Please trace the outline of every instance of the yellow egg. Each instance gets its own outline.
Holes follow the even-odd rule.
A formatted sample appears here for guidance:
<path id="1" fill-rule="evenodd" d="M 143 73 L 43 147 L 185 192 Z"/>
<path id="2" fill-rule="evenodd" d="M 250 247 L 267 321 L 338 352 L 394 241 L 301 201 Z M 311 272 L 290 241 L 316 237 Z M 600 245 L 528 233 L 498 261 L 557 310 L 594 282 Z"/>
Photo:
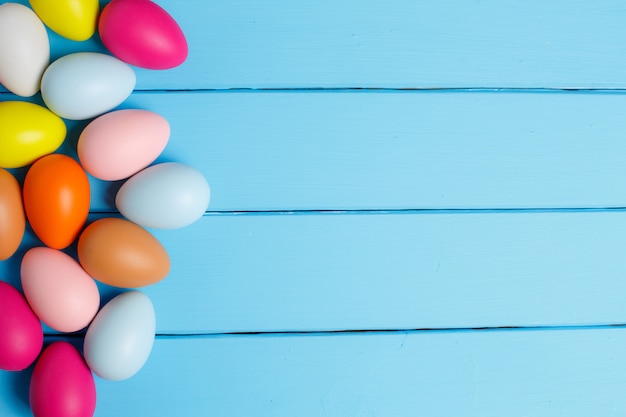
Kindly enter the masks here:
<path id="1" fill-rule="evenodd" d="M 99 8 L 99 4 L 98 0 L 30 0 L 30 5 L 38 16 L 51 30 L 64 37 L 76 41 L 83 41 L 89 39 L 95 32 L 97 23 Z"/>
<path id="2" fill-rule="evenodd" d="M 18 101 L 0 102 L 0 162 L 0 168 L 16 168 L 29 165 L 42 156 L 52 153 L 59 148 L 66 136 L 66 127 L 63 120 L 46 108 L 36 104 Z"/>

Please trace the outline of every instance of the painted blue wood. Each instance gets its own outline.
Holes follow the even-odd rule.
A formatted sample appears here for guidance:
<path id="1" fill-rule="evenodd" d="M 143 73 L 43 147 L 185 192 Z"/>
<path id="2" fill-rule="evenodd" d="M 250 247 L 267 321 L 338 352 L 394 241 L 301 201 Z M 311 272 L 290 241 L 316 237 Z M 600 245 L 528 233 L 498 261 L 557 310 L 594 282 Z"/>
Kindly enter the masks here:
<path id="1" fill-rule="evenodd" d="M 610 212 L 382 214 L 270 215 L 228 215 L 206 216 L 199 222 L 185 229 L 154 232 L 169 252 L 172 260 L 172 272 L 163 282 L 144 289 L 156 306 L 158 333 L 180 333 L 445 328 L 496 326 L 546 326 L 624 323 L 626 312 L 624 300 L 626 259 L 622 254 L 626 243 L 626 211 Z M 0 263 L 0 277 L 19 286 L 19 253 L 12 261 Z M 117 294 L 120 290 L 102 286 L 104 301 Z"/>
<path id="2" fill-rule="evenodd" d="M 157 340 L 147 364 L 135 377 L 123 382 L 96 381 L 99 399 L 95 417 L 116 416 L 220 415 L 225 417 L 254 416 L 408 416 L 423 415 L 447 417 L 453 415 L 474 417 L 497 416 L 622 416 L 626 407 L 625 388 L 626 357 L 623 353 L 626 333 L 621 329 L 589 330 L 570 331 L 526 331 L 353 335 L 190 338 Z M 20 417 L 28 415 L 25 386 L 29 378 L 28 373 L 16 374 L 0 373 L 0 391 L 12 393 L 0 405 L 0 413 L 6 417 Z"/>
<path id="3" fill-rule="evenodd" d="M 201 170 L 213 188 L 210 210 L 223 211 L 260 210 L 311 210 L 448 208 L 625 207 L 624 179 L 626 175 L 626 120 L 623 115 L 626 99 L 625 94 L 417 92 L 298 92 L 233 93 L 179 92 L 175 93 L 136 93 L 121 107 L 150 109 L 165 116 L 173 127 L 170 142 L 159 161 L 175 160 L 187 163 Z M 94 181 L 92 209 L 96 211 L 114 211 L 114 195 L 119 185 Z M 72 155 L 84 123 L 69 123 L 71 132 L 62 151 Z"/>
<path id="4" fill-rule="evenodd" d="M 159 4 L 175 17 L 188 38 L 190 57 L 184 65 L 171 71 L 138 71 L 138 89 L 239 88 L 456 88 L 460 87 L 557 88 L 625 88 L 623 69 L 626 65 L 626 47 L 618 40 L 625 37 L 626 11 L 619 2 L 608 0 L 589 1 L 535 0 L 516 2 L 489 1 L 469 2 L 456 0 L 398 1 L 367 0 L 359 2 L 358 7 L 350 0 L 297 1 L 269 0 L 261 4 L 254 0 L 218 1 L 189 0 L 185 1 L 159 0 Z M 102 50 L 97 38 L 81 43 L 66 41 L 53 34 L 53 57 L 80 50 Z"/>
<path id="5" fill-rule="evenodd" d="M 190 229 L 154 232 L 172 254 L 173 272 L 163 283 L 145 289 L 155 302 L 159 332 L 187 336 L 160 337 L 148 365 L 137 377 L 120 384 L 98 380 L 99 402 L 97 416 L 160 415 L 463 415 L 475 416 L 624 415 L 624 332 L 609 326 L 624 323 L 624 210 L 592 210 L 624 206 L 624 86 L 626 8 L 613 1 L 402 1 L 398 2 L 334 0 L 291 2 L 285 0 L 217 2 L 158 0 L 180 23 L 190 42 L 190 60 L 174 71 L 137 70 L 137 90 L 123 106 L 160 111 L 173 125 L 172 141 L 160 160 L 176 160 L 197 166 L 213 185 L 212 211 Z M 381 333 L 302 336 L 208 336 L 199 333 L 480 327 L 484 326 L 535 326 L 535 331 Z M 27 416 L 28 373 L 0 373 L 0 416 Z M 104 51 L 97 38 L 79 44 L 51 35 L 53 59 L 74 51 Z M 113 212 L 112 198 L 118 185 L 94 181 L 92 212 Z M 16 258 L 0 264 L 0 278 L 19 285 L 19 260 L 27 248 L 38 243 L 29 234 Z M 70 135 L 61 152 L 73 154 L 82 123 L 70 123 Z M 563 88 L 614 89 L 606 92 L 544 93 Z M 486 210 L 495 209 L 550 208 L 547 212 Z M 101 286 L 104 302 L 120 290 Z M 576 330 L 553 330 L 543 326 L 590 326 Z M 407 91 L 364 91 L 360 89 L 411 89 Z M 436 213 L 413 209 L 445 209 Z M 260 215 L 235 213 L 261 210 Z M 415 91 L 442 88 L 455 91 Z M 3 93 L 0 100 L 16 99 Z"/>
<path id="6" fill-rule="evenodd" d="M 172 255 L 173 269 L 169 279 L 145 290 L 152 296 L 159 311 L 159 329 L 164 332 L 204 332 L 351 329 L 392 329 L 434 327 L 466 327 L 526 325 L 565 325 L 623 323 L 626 313 L 623 297 L 626 287 L 623 275 L 626 266 L 622 251 L 626 243 L 626 213 L 557 213 L 539 214 L 492 213 L 488 214 L 246 216 L 206 217 L 198 224 L 184 230 L 155 233 Z"/>

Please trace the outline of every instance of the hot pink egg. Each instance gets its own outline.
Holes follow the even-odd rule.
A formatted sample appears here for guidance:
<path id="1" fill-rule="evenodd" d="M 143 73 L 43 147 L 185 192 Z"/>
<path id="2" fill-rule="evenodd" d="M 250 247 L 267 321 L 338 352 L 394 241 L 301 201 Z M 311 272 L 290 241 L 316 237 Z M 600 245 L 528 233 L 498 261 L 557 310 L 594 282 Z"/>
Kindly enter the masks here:
<path id="1" fill-rule="evenodd" d="M 61 341 L 52 344 L 45 349 L 35 366 L 30 385 L 30 404 L 34 417 L 90 417 L 94 415 L 96 404 L 96 391 L 94 379 L 92 374 L 78 350 L 68 343 Z"/>
<path id="2" fill-rule="evenodd" d="M 41 351 L 43 342 L 43 330 L 40 322 L 27 303 L 24 297 L 18 290 L 6 282 L 0 281 L 0 369 L 11 371 L 23 370 L 32 364 Z"/>
<path id="3" fill-rule="evenodd" d="M 170 134 L 170 125 L 164 117 L 150 111 L 137 109 L 112 111 L 95 119 L 84 129 L 79 138 L 77 150 L 80 161 L 87 172 L 99 179 L 110 181 L 120 180 L 129 177 L 146 167 L 158 157 L 167 145 Z"/>
<path id="4" fill-rule="evenodd" d="M 129 64 L 148 69 L 167 69 L 175 67 L 181 64 L 186 60 L 188 53 L 187 41 L 180 27 L 170 14 L 156 4 L 149 0 L 113 0 L 102 9 L 98 24 L 99 34 L 104 45 L 113 55 Z"/>

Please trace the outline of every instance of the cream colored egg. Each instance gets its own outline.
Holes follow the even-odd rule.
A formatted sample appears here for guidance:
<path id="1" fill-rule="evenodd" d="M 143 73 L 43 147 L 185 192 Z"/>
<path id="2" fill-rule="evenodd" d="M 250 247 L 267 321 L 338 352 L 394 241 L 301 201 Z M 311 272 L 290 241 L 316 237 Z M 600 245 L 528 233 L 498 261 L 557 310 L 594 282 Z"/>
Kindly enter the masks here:
<path id="1" fill-rule="evenodd" d="M 44 25 L 34 12 L 28 7 L 15 3 L 5 3 L 0 6 L 0 82 L 10 91 L 19 96 L 30 97 L 39 92 L 42 75 L 50 62 L 50 46 L 47 32 Z"/>

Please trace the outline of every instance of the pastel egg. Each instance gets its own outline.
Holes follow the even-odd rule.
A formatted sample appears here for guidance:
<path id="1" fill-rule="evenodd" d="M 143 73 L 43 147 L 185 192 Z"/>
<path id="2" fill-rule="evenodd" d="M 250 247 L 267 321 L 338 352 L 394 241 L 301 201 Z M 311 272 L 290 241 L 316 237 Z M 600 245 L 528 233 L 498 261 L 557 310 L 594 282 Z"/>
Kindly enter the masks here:
<path id="1" fill-rule="evenodd" d="M 78 350 L 69 343 L 64 341 L 59 341 L 51 344 L 43 352 L 35 365 L 31 379 L 29 393 L 31 409 L 34 417 L 92 417 L 95 411 L 96 403 L 96 389 L 93 375 Z"/>
<path id="2" fill-rule="evenodd" d="M 25 369 L 33 363 L 41 351 L 43 343 L 43 330 L 40 322 L 27 303 L 23 295 L 15 288 L 6 282 L 0 281 L 0 370 L 17 371 Z"/>
<path id="3" fill-rule="evenodd" d="M 84 341 L 84 353 L 86 361 L 95 374 L 105 379 L 117 381 L 127 379 L 136 374 L 143 367 L 150 355 L 154 341 L 156 326 L 154 308 L 151 301 L 144 293 L 135 290 L 118 295 L 106 304 L 97 315 L 87 330 Z"/>
<path id="4" fill-rule="evenodd" d="M 42 74 L 50 62 L 50 47 L 47 32 L 43 24 L 34 12 L 29 8 L 23 5 L 15 3 L 5 3 L 0 6 L 0 58 L 0 82 L 10 91 L 19 96 L 28 97 L 32 96 L 39 91 Z"/>
<path id="5" fill-rule="evenodd" d="M 74 120 L 81 120 L 95 117 L 111 110 L 123 102 L 133 91 L 136 81 L 135 73 L 127 64 L 112 56 L 93 52 L 78 52 L 61 57 L 52 63 L 44 72 L 41 84 L 41 94 L 46 105 L 55 113 L 64 118 Z"/>
<path id="6" fill-rule="evenodd" d="M 99 5 L 98 0 L 29 0 L 30 5 L 42 21 L 52 30 L 63 37 L 76 41 L 83 41 L 88 39 L 95 33 L 98 17 Z"/>
<path id="7" fill-rule="evenodd" d="M 112 181 L 123 179 L 129 177 L 152 163 L 160 155 L 167 145 L 170 134 L 170 126 L 165 118 L 151 111 L 136 109 L 114 111 L 100 116 L 87 125 L 80 135 L 77 147 L 78 157 L 85 170 L 95 177 L 103 180 Z"/>
<path id="8" fill-rule="evenodd" d="M 17 101 L 0 102 L 0 145 L 0 167 L 7 168 L 17 168 L 29 165 L 42 156 L 52 153 L 60 147 L 66 136 L 67 129 L 62 119 L 43 106 L 32 103 Z"/>
<path id="9" fill-rule="evenodd" d="M 188 46 L 183 32 L 173 17 L 162 8 L 151 1 L 121 0 L 113 0 L 104 7 L 100 15 L 98 27 L 101 39 L 106 48 L 114 55 L 125 62 L 140 67 L 150 69 L 167 69 L 175 67 L 181 64 L 186 60 L 188 53 Z"/>
<path id="10" fill-rule="evenodd" d="M 19 184 L 12 174 L 5 170 L 0 168 L 0 261 L 10 258 L 17 250 L 23 238 L 25 231 L 26 221 L 22 201 L 21 189 Z"/>
<path id="11" fill-rule="evenodd" d="M 146 230 L 135 224 L 126 220 L 117 218 L 105 218 L 96 221 L 85 228 L 78 241 L 78 255 L 79 261 L 88 274 L 97 280 L 108 285 L 125 288 L 135 288 L 150 285 L 160 281 L 166 277 L 170 269 L 170 259 L 165 249 L 157 239 Z"/>
<path id="12" fill-rule="evenodd" d="M 95 282 L 72 257 L 60 251 L 45 247 L 35 247 L 27 251 L 22 260 L 21 267 L 21 280 L 24 293 L 32 309 L 42 321 L 50 327 L 61 332 L 73 332 L 85 328 L 91 321 L 96 314 L 99 307 L 100 299 L 99 291 Z"/>
<path id="13" fill-rule="evenodd" d="M 163 229 L 171 229 L 184 227 L 193 223 L 201 218 L 209 205 L 210 197 L 210 188 L 202 173 L 190 166 L 176 162 L 168 162 L 148 167 L 133 176 L 124 183 L 116 195 L 115 203 L 120 213 L 130 220 L 144 227 Z"/>
<path id="14" fill-rule="evenodd" d="M 70 245 L 78 236 L 87 218 L 90 205 L 90 188 L 87 174 L 77 162 L 68 156 L 60 154 L 52 154 L 37 160 L 29 169 L 24 180 L 23 191 L 24 206 L 27 218 L 34 232 L 44 244 L 55 249 L 63 249 Z"/>

